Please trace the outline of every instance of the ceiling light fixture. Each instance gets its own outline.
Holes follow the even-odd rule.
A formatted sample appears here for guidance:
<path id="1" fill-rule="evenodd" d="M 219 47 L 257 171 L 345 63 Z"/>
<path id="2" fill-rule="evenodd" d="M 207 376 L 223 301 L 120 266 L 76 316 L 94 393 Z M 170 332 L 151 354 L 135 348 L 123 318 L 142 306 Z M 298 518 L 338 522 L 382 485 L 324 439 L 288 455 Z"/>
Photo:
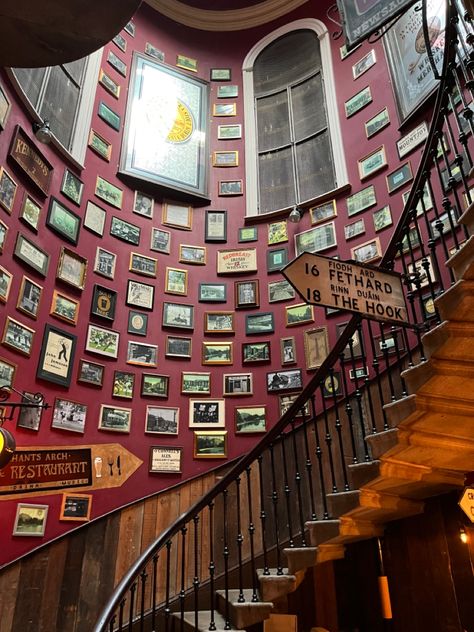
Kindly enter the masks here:
<path id="1" fill-rule="evenodd" d="M 304 209 L 303 209 L 299 207 L 295 206 L 290 213 L 288 217 L 289 221 L 293 223 L 298 223 L 301 219 L 304 212 Z"/>

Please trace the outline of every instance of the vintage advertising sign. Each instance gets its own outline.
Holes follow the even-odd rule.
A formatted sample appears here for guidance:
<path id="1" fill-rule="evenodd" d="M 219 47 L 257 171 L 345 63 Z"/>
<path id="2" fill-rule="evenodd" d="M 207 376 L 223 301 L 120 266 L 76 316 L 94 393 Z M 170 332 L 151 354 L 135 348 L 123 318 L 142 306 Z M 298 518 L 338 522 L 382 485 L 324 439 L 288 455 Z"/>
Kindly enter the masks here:
<path id="1" fill-rule="evenodd" d="M 256 248 L 250 249 L 229 250 L 217 251 L 217 274 L 230 274 L 246 272 L 252 272 L 257 270 L 257 261 Z"/>
<path id="2" fill-rule="evenodd" d="M 307 303 L 354 312 L 371 319 L 399 324 L 408 323 L 408 317 L 400 275 L 390 272 L 383 272 L 370 266 L 345 262 L 305 252 L 283 269 L 282 273 Z"/>
<path id="3" fill-rule="evenodd" d="M 425 141 L 428 135 L 428 127 L 426 122 L 423 122 L 400 139 L 397 142 L 397 147 L 399 158 L 401 159 L 408 154 Z"/>
<path id="4" fill-rule="evenodd" d="M 9 155 L 26 174 L 39 188 L 46 196 L 49 192 L 53 171 L 53 167 L 40 151 L 33 143 L 20 126 L 18 125 L 13 136 Z"/>

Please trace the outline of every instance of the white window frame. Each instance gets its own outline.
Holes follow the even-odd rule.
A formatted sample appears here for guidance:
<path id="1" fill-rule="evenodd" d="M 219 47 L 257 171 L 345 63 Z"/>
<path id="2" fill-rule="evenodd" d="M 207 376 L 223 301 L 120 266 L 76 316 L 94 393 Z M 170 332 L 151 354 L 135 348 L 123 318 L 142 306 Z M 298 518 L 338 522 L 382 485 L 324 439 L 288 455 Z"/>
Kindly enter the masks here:
<path id="1" fill-rule="evenodd" d="M 324 23 L 316 19 L 308 18 L 291 22 L 279 28 L 267 35 L 254 45 L 244 60 L 242 68 L 243 74 L 245 134 L 246 157 L 246 217 L 270 215 L 273 213 L 258 214 L 258 191 L 257 132 L 255 115 L 253 69 L 255 61 L 262 50 L 275 40 L 288 33 L 297 30 L 311 30 L 315 32 L 320 42 L 321 62 L 325 93 L 329 135 L 333 154 L 336 185 L 334 192 L 348 185 L 348 177 L 343 148 L 334 80 L 330 35 Z M 321 197 L 327 198 L 331 191 L 324 193 Z"/>

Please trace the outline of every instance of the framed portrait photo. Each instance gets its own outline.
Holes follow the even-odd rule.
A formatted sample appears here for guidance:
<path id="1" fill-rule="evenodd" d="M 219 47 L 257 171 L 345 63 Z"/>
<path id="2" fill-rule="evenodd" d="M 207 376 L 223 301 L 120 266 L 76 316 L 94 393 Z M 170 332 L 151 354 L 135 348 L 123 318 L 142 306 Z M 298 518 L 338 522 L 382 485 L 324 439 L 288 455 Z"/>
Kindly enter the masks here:
<path id="1" fill-rule="evenodd" d="M 260 406 L 240 406 L 235 408 L 235 430 L 236 434 L 264 433 L 266 430 L 266 408 L 265 404 Z"/>
<path id="2" fill-rule="evenodd" d="M 70 385 L 77 340 L 76 336 L 55 327 L 47 323 L 44 330 L 41 350 L 36 374 L 37 378 L 49 381 L 67 387 Z"/>
<path id="3" fill-rule="evenodd" d="M 20 212 L 20 219 L 29 227 L 34 231 L 37 232 L 38 228 L 39 220 L 41 212 L 41 205 L 34 200 L 29 194 L 25 194 Z"/>
<path id="4" fill-rule="evenodd" d="M 227 454 L 227 431 L 194 431 L 194 458 L 199 459 L 222 458 L 226 458 Z"/>
<path id="5" fill-rule="evenodd" d="M 51 315 L 57 318 L 73 325 L 77 324 L 80 305 L 79 301 L 71 297 L 66 295 L 58 290 L 54 290 L 50 310 Z"/>
<path id="6" fill-rule="evenodd" d="M 64 172 L 60 190 L 67 198 L 79 206 L 81 202 L 84 184 L 77 176 L 68 169 L 65 169 L 65 172 Z"/>
<path id="7" fill-rule="evenodd" d="M 77 253 L 65 247 L 62 246 L 58 262 L 56 278 L 78 289 L 83 290 L 85 286 L 85 282 L 87 270 L 87 259 L 81 256 Z"/>
<path id="8" fill-rule="evenodd" d="M 87 333 L 85 350 L 90 352 L 113 358 L 118 358 L 118 351 L 120 335 L 118 332 L 91 324 L 89 324 Z"/>
<path id="9" fill-rule="evenodd" d="M 84 219 L 84 227 L 93 233 L 101 237 L 103 236 L 105 224 L 106 216 L 106 211 L 97 205 L 93 202 L 89 200 L 87 203 Z"/>
<path id="10" fill-rule="evenodd" d="M 141 394 L 142 397 L 152 397 L 167 398 L 169 390 L 169 375 L 161 375 L 149 373 L 142 373 Z"/>
<path id="11" fill-rule="evenodd" d="M 156 406 L 147 406 L 145 426 L 145 433 L 159 434 L 178 435 L 179 425 L 179 408 Z"/>
<path id="12" fill-rule="evenodd" d="M 112 397 L 128 399 L 133 399 L 133 393 L 135 377 L 135 374 L 128 372 L 115 370 L 114 373 L 112 388 Z"/>
<path id="13" fill-rule="evenodd" d="M 50 257 L 46 252 L 41 249 L 35 244 L 19 232 L 18 231 L 15 245 L 14 254 L 17 258 L 40 274 L 41 276 L 46 277 L 49 265 Z"/>
<path id="14" fill-rule="evenodd" d="M 51 427 L 57 429 L 80 433 L 84 433 L 87 413 L 87 405 L 81 403 L 75 402 L 61 398 L 56 398 L 54 404 L 53 411 L 53 415 Z"/>
<path id="15" fill-rule="evenodd" d="M 154 204 L 154 198 L 151 196 L 146 194 L 139 191 L 135 191 L 133 207 L 133 212 L 148 218 L 151 219 L 153 218 Z"/>
<path id="16" fill-rule="evenodd" d="M 128 341 L 126 363 L 140 366 L 157 367 L 158 346 L 150 344 L 133 341 Z"/>
<path id="17" fill-rule="evenodd" d="M 84 359 L 80 359 L 79 364 L 78 372 L 77 381 L 94 386 L 102 387 L 105 367 L 101 364 L 95 363 Z"/>
<path id="18" fill-rule="evenodd" d="M 225 399 L 191 399 L 189 402 L 189 428 L 194 429 L 204 428 L 210 426 L 214 428 L 225 428 Z"/>
<path id="19" fill-rule="evenodd" d="M 181 464 L 183 449 L 182 447 L 156 446 L 150 446 L 149 463 L 149 473 L 172 474 L 177 474 L 181 473 Z"/>
<path id="20" fill-rule="evenodd" d="M 130 408 L 116 407 L 110 405 L 102 404 L 100 409 L 98 429 L 117 432 L 128 433 L 130 432 L 132 411 Z"/>
<path id="21" fill-rule="evenodd" d="M 274 316 L 273 312 L 261 312 L 263 313 L 251 314 L 246 314 L 246 335 L 260 334 L 267 333 L 274 333 Z"/>
<path id="22" fill-rule="evenodd" d="M 49 509 L 49 505 L 45 505 L 22 503 L 18 503 L 17 507 L 12 536 L 17 536 L 42 537 L 45 535 L 46 523 Z"/>
<path id="23" fill-rule="evenodd" d="M 210 394 L 211 390 L 211 374 L 203 372 L 182 372 L 181 391 L 182 394 Z"/>
<path id="24" fill-rule="evenodd" d="M 178 54 L 176 58 L 176 66 L 192 72 L 197 72 L 198 63 L 196 59 L 188 57 L 184 55 Z"/>
<path id="25" fill-rule="evenodd" d="M 5 322 L 1 343 L 5 346 L 25 356 L 29 357 L 31 354 L 35 332 L 36 331 L 9 316 L 7 316 Z"/>
<path id="26" fill-rule="evenodd" d="M 89 494 L 80 494 L 64 493 L 62 499 L 59 520 L 64 521 L 89 522 L 90 518 L 93 495 Z"/>
<path id="27" fill-rule="evenodd" d="M 231 365 L 233 362 L 233 342 L 210 342 L 204 341 L 202 344 L 202 365 Z"/>
<path id="28" fill-rule="evenodd" d="M 281 365 L 296 364 L 296 346 L 294 337 L 288 337 L 280 339 Z"/>
<path id="29" fill-rule="evenodd" d="M 54 232 L 74 245 L 76 245 L 78 241 L 80 227 L 81 221 L 80 217 L 62 204 L 56 198 L 51 197 L 46 221 L 46 225 Z"/>
<path id="30" fill-rule="evenodd" d="M 127 291 L 126 304 L 130 306 L 137 307 L 144 309 L 151 310 L 153 309 L 154 295 L 155 286 L 132 280 L 128 280 L 127 287 Z"/>
<path id="31" fill-rule="evenodd" d="M 231 68 L 211 68 L 210 73 L 210 81 L 231 81 Z"/>

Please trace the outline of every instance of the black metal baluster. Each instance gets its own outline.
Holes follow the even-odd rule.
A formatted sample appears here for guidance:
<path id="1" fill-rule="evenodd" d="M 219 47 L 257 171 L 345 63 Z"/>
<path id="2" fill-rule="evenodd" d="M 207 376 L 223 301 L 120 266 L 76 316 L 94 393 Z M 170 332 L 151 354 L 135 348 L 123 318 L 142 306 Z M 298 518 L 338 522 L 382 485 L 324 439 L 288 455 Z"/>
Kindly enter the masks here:
<path id="1" fill-rule="evenodd" d="M 355 438 L 354 432 L 353 421 L 353 411 L 348 394 L 348 392 L 346 389 L 346 395 L 344 409 L 346 413 L 347 417 L 350 436 L 351 447 L 352 451 L 352 464 L 358 464 L 358 459 Z M 341 356 L 341 365 L 344 367 L 344 356 Z M 342 428 L 341 424 L 339 424 L 339 428 Z M 351 340 L 349 344 L 352 344 L 352 338 Z M 345 462 L 345 458 L 343 458 L 344 464 Z M 337 424 L 335 428 L 338 428 Z"/>
<path id="2" fill-rule="evenodd" d="M 119 611 L 119 624 L 118 628 L 119 632 L 121 632 L 124 630 L 123 623 L 124 616 L 124 612 L 126 601 L 126 599 L 122 599 L 120 602 Z"/>
<path id="3" fill-rule="evenodd" d="M 247 488 L 249 512 L 249 524 L 248 528 L 250 545 L 250 556 L 252 580 L 252 602 L 257 602 L 258 600 L 256 577 L 256 570 L 255 553 L 254 542 L 255 526 L 253 522 L 253 503 L 251 485 L 251 468 L 247 466 L 246 471 Z"/>
<path id="4" fill-rule="evenodd" d="M 199 596 L 200 581 L 199 576 L 199 559 L 200 555 L 199 538 L 199 528 L 200 518 L 198 514 L 193 517 L 194 531 L 194 573 L 193 582 L 194 604 L 194 624 L 195 630 L 198 630 Z"/>
<path id="5" fill-rule="evenodd" d="M 317 520 L 314 492 L 312 469 L 312 462 L 310 452 L 308 436 L 308 420 L 306 417 L 306 405 L 301 409 L 302 419 L 302 427 L 305 449 L 305 467 L 309 491 L 309 497 L 311 509 L 311 515 L 310 520 L 313 521 Z"/>
<path id="6" fill-rule="evenodd" d="M 298 512 L 300 526 L 301 542 L 301 546 L 306 546 L 305 529 L 305 520 L 303 510 L 303 500 L 301 486 L 301 475 L 299 461 L 299 452 L 296 440 L 296 420 L 292 419 L 290 423 L 292 429 L 291 434 L 291 438 L 293 449 L 293 455 L 295 470 L 295 486 L 297 494 Z"/>
<path id="7" fill-rule="evenodd" d="M 324 397 L 322 400 L 325 431 L 325 442 L 328 450 L 328 454 L 331 477 L 332 493 L 336 493 L 338 490 L 335 474 L 334 460 L 332 452 L 332 439 L 330 429 L 327 406 Z M 333 390 L 332 393 L 333 400 L 335 399 L 337 404 L 337 398 L 335 395 Z M 331 370 L 330 376 L 332 380 L 332 384 L 334 384 L 332 369 Z"/>
<path id="8" fill-rule="evenodd" d="M 245 598 L 243 590 L 243 561 L 242 548 L 244 539 L 242 531 L 241 520 L 241 499 L 240 495 L 241 487 L 241 478 L 239 475 L 236 479 L 237 513 L 237 540 L 238 562 L 239 586 L 239 591 L 238 602 L 241 603 L 245 602 Z"/>
<path id="9" fill-rule="evenodd" d="M 155 632 L 156 628 L 156 603 L 157 581 L 157 566 L 159 557 L 158 554 L 154 554 L 152 562 L 153 567 L 152 578 L 152 609 L 151 616 L 152 628 L 152 632 Z"/>
<path id="10" fill-rule="evenodd" d="M 323 507 L 323 519 L 329 519 L 328 505 L 327 500 L 325 478 L 322 461 L 323 454 L 322 453 L 318 422 L 316 414 L 315 399 L 315 395 L 313 394 L 310 399 L 311 415 L 315 437 L 315 452 L 318 465 L 321 499 Z M 324 391 L 322 386 L 320 386 L 321 400 L 324 401 Z M 334 373 L 334 369 L 330 369 L 332 373 Z"/>
<path id="11" fill-rule="evenodd" d="M 291 493 L 291 489 L 289 483 L 288 468 L 286 452 L 286 439 L 288 435 L 282 434 L 281 441 L 282 461 L 283 465 L 284 485 L 285 500 L 287 524 L 288 524 L 289 544 L 289 548 L 294 547 L 294 543 L 292 521 L 292 514 L 290 500 Z"/>
<path id="12" fill-rule="evenodd" d="M 404 378 L 402 374 L 402 360 L 400 346 L 400 341 L 399 336 L 401 332 L 396 327 L 392 326 L 391 331 L 393 337 L 395 354 L 397 359 L 395 365 L 398 369 L 397 373 L 400 378 L 401 387 L 402 391 L 402 397 L 406 397 L 408 394 L 406 383 Z"/>
<path id="13" fill-rule="evenodd" d="M 215 573 L 214 550 L 214 501 L 208 504 L 209 514 L 209 553 L 210 557 L 209 566 L 210 588 L 210 619 L 209 630 L 212 631 L 216 630 L 215 617 L 215 594 L 214 585 Z"/>
<path id="14" fill-rule="evenodd" d="M 367 419 L 367 424 L 366 433 L 367 435 L 371 430 L 372 434 L 375 427 L 375 412 L 373 404 L 372 393 L 372 385 L 369 379 L 369 370 L 367 362 L 367 357 L 364 351 L 362 358 L 363 362 L 363 366 L 366 377 L 364 379 L 364 386 L 363 386 L 369 408 L 369 419 Z M 371 331 L 368 325 L 368 331 Z M 366 322 L 369 324 L 370 320 Z M 365 343 L 364 348 L 365 350 Z"/>
<path id="15" fill-rule="evenodd" d="M 165 595 L 165 606 L 164 610 L 165 620 L 165 628 L 166 632 L 169 632 L 170 628 L 170 616 L 171 612 L 170 607 L 170 590 L 171 574 L 170 570 L 171 558 L 171 549 L 172 543 L 169 539 L 166 543 L 166 562 Z"/>
<path id="16" fill-rule="evenodd" d="M 180 531 L 181 533 L 181 583 L 179 595 L 178 595 L 180 607 L 180 631 L 183 632 L 184 628 L 185 597 L 186 592 L 185 589 L 186 557 L 186 541 L 187 527 L 183 526 Z"/>
<path id="17" fill-rule="evenodd" d="M 278 494 L 276 480 L 276 475 L 274 455 L 274 445 L 270 443 L 269 448 L 271 468 L 272 490 L 272 496 L 271 494 L 272 502 L 273 516 L 275 536 L 275 543 L 277 562 L 276 561 L 277 571 L 277 575 L 283 575 L 283 568 L 281 558 L 280 535 L 278 515 Z"/>
<path id="18" fill-rule="evenodd" d="M 362 445 L 364 452 L 364 461 L 368 463 L 371 459 L 366 438 L 366 431 L 364 421 L 364 417 L 361 400 L 362 396 L 359 384 L 360 379 L 358 376 L 356 366 L 356 360 L 354 352 L 353 338 L 349 342 L 349 348 L 351 356 L 351 362 L 353 369 L 354 378 L 353 379 L 355 387 L 354 395 L 358 411 L 359 423 Z M 360 347 L 362 356 L 363 358 L 365 354 L 365 349 L 363 345 L 362 331 L 360 327 L 355 331 L 357 331 L 360 343 Z M 363 370 L 366 375 L 367 371 L 365 361 Z"/>
<path id="19" fill-rule="evenodd" d="M 130 591 L 129 610 L 128 628 L 129 632 L 132 632 L 133 626 L 133 620 L 134 604 L 135 594 L 137 586 L 136 582 L 133 582 L 129 590 Z"/>
<path id="20" fill-rule="evenodd" d="M 377 354 L 375 344 L 374 336 L 372 328 L 373 326 L 371 321 L 368 321 L 369 336 L 368 337 L 371 346 L 372 356 L 372 366 L 375 372 L 376 380 L 375 380 L 380 404 L 376 409 L 381 412 L 383 419 L 383 432 L 389 429 L 388 421 L 384 407 L 385 404 L 380 371 L 380 365 Z M 376 434 L 378 430 L 375 424 L 372 427 L 372 434 Z"/>
<path id="21" fill-rule="evenodd" d="M 141 592 L 140 615 L 140 632 L 144 632 L 145 614 L 145 594 L 147 578 L 148 576 L 146 570 L 146 566 L 142 571 L 140 575 Z"/>
<path id="22" fill-rule="evenodd" d="M 109 624 L 109 632 L 114 632 L 115 627 L 116 615 L 114 614 L 111 618 Z"/>
<path id="23" fill-rule="evenodd" d="M 224 538 L 223 542 L 224 548 L 223 547 L 224 569 L 224 583 L 225 605 L 224 619 L 225 619 L 224 629 L 226 630 L 230 629 L 229 614 L 229 557 L 228 534 L 228 526 L 229 522 L 228 513 L 228 489 L 223 489 L 223 526 Z"/>
<path id="24" fill-rule="evenodd" d="M 263 480 L 263 469 L 262 464 L 263 458 L 260 454 L 257 459 L 258 463 L 259 471 L 259 479 L 260 501 L 260 510 L 261 532 L 262 543 L 263 559 L 264 566 L 263 573 L 265 575 L 269 575 L 270 573 L 268 565 L 268 557 L 266 541 L 266 522 L 265 499 Z"/>

